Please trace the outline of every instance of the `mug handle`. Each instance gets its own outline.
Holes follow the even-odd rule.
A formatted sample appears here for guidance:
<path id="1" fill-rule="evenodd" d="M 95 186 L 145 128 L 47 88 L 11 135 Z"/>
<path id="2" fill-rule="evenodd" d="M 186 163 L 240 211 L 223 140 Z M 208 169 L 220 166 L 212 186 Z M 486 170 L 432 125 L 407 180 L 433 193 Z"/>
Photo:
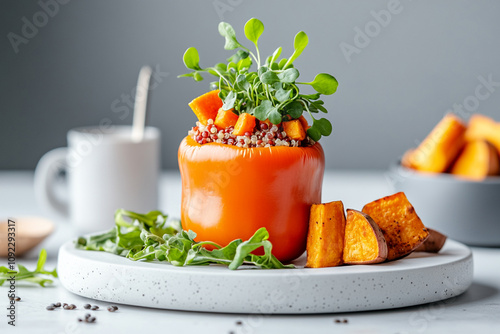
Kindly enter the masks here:
<path id="1" fill-rule="evenodd" d="M 55 195 L 54 186 L 56 178 L 59 172 L 67 169 L 67 157 L 68 149 L 64 147 L 51 150 L 42 156 L 36 167 L 34 175 L 34 186 L 35 196 L 38 203 L 49 210 L 55 212 L 68 219 L 69 215 L 68 202 L 62 200 Z"/>

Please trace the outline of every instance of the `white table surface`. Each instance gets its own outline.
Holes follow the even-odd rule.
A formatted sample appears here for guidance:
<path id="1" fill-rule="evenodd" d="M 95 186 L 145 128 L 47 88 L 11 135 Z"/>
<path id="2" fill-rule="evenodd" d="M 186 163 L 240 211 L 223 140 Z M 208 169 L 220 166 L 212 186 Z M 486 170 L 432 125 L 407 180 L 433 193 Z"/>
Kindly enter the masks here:
<path id="1" fill-rule="evenodd" d="M 56 279 L 54 286 L 44 288 L 17 283 L 17 295 L 23 299 L 17 303 L 16 328 L 7 325 L 8 287 L 0 287 L 0 310 L 0 333 L 65 333 L 69 334 L 88 333 L 145 333 L 155 330 L 165 333 L 288 333 L 388 333 L 500 333 L 500 248 L 478 248 L 473 249 L 474 263 L 474 281 L 469 290 L 463 295 L 440 302 L 401 309 L 355 313 L 321 315 L 287 316 L 217 314 L 161 310 L 119 305 L 120 309 L 114 314 L 105 310 L 109 304 L 80 297 L 65 290 Z M 33 176 L 32 172 L 2 171 L 0 175 L 0 217 L 31 215 L 40 215 L 51 219 L 57 223 L 57 230 L 35 250 L 17 261 L 31 269 L 35 267 L 38 251 L 43 247 L 47 249 L 49 256 L 46 268 L 51 269 L 56 265 L 58 248 L 65 241 L 77 235 L 67 222 L 42 210 L 36 203 L 33 192 Z M 325 174 L 323 201 L 342 200 L 347 208 L 361 209 L 364 204 L 392 192 L 383 172 L 356 172 L 336 171 Z M 171 215 L 178 217 L 180 209 L 180 175 L 174 171 L 162 174 L 160 208 Z M 95 324 L 78 323 L 77 318 L 88 312 L 82 308 L 87 303 L 100 306 L 100 311 L 91 312 L 98 318 Z M 71 311 L 60 310 L 49 312 L 44 308 L 49 304 L 57 301 L 76 304 L 79 309 Z M 337 319 L 347 319 L 348 323 L 335 323 Z M 0 265 L 5 265 L 7 261 L 0 258 Z"/>

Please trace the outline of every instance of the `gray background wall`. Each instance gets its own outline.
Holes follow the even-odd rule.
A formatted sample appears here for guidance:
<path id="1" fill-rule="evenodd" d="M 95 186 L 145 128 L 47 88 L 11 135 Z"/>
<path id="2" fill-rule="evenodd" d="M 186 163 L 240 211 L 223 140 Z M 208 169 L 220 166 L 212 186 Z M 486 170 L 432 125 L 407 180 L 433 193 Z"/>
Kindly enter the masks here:
<path id="1" fill-rule="evenodd" d="M 177 75 L 185 72 L 181 57 L 187 47 L 194 46 L 200 50 L 202 64 L 211 65 L 229 56 L 217 31 L 218 22 L 222 19 L 232 24 L 243 41 L 243 24 L 250 17 L 259 17 L 267 27 L 261 41 L 261 50 L 267 54 L 282 44 L 284 55 L 291 53 L 294 34 L 300 30 L 306 31 L 310 38 L 309 46 L 296 63 L 304 80 L 312 78 L 318 72 L 334 73 L 340 84 L 338 93 L 325 99 L 334 128 L 333 135 L 322 140 L 327 156 L 327 168 L 382 169 L 422 138 L 454 104 L 470 103 L 468 108 L 500 119 L 500 87 L 495 87 L 490 96 L 480 101 L 474 98 L 479 75 L 500 83 L 500 1 L 419 1 L 401 0 L 398 14 L 393 14 L 389 23 L 377 32 L 372 11 L 386 10 L 392 1 L 253 1 L 247 0 L 183 1 L 73 0 L 59 7 L 59 11 L 15 52 L 8 38 L 9 31 L 21 36 L 24 16 L 30 23 L 41 9 L 39 2 L 10 0 L 0 2 L 0 169 L 32 169 L 44 152 L 66 144 L 65 133 L 72 127 L 98 124 L 104 117 L 116 124 L 131 124 L 132 116 L 123 117 L 130 108 L 120 98 L 130 94 L 136 82 L 139 68 L 144 64 L 150 64 L 161 72 L 160 81 L 152 93 L 149 124 L 159 127 L 163 134 L 163 168 L 177 168 L 177 145 L 196 120 L 186 103 L 208 90 L 208 80 L 198 84 L 187 78 L 177 79 Z M 373 31 L 368 45 L 361 45 L 349 61 L 341 52 L 341 42 L 355 46 L 356 28 L 364 30 L 366 25 Z"/>

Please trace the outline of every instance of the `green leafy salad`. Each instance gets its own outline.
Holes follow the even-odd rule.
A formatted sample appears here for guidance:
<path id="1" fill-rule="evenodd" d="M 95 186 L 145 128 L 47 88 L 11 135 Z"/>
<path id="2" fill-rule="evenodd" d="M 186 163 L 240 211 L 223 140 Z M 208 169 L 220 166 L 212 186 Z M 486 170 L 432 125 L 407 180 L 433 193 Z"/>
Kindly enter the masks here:
<path id="1" fill-rule="evenodd" d="M 45 249 L 42 249 L 40 252 L 36 268 L 35 270 L 31 271 L 21 264 L 17 264 L 17 272 L 13 267 L 0 266 L 0 286 L 2 286 L 5 282 L 13 279 L 16 281 L 24 281 L 32 283 L 38 284 L 43 287 L 47 284 L 53 283 L 53 279 L 47 278 L 51 276 L 56 278 L 58 277 L 56 269 L 49 271 L 45 270 L 44 266 L 47 259 L 47 253 Z"/>
<path id="2" fill-rule="evenodd" d="M 294 268 L 294 265 L 283 265 L 272 253 L 272 243 L 268 240 L 269 234 L 265 228 L 258 229 L 252 237 L 245 241 L 238 239 L 234 240 L 224 247 L 210 241 L 195 242 L 196 232 L 182 230 L 180 220 L 167 221 L 167 216 L 160 211 L 154 211 L 144 214 L 118 209 L 115 215 L 115 227 L 107 232 L 87 237 L 81 237 L 77 240 L 76 247 L 80 249 L 107 252 L 128 258 L 132 260 L 155 261 L 168 262 L 176 266 L 220 264 L 225 265 L 232 269 L 236 269 L 244 264 L 253 265 L 266 269 Z M 259 248 L 263 248 L 264 254 L 259 256 L 251 253 Z M 213 250 L 209 250 L 203 246 L 209 246 Z"/>

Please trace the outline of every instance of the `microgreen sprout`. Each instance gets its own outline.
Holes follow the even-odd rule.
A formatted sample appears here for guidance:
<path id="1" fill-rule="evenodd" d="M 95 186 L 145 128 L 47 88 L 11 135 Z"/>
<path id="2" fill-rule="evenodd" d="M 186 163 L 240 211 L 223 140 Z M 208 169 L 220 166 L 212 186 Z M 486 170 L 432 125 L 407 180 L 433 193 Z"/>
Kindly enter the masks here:
<path id="1" fill-rule="evenodd" d="M 245 37 L 255 45 L 255 53 L 240 43 L 236 37 L 235 29 L 228 23 L 221 22 L 218 28 L 220 35 L 225 38 L 225 50 L 237 50 L 225 63 L 219 63 L 211 67 L 202 68 L 199 64 L 200 60 L 198 50 L 193 47 L 188 48 L 184 54 L 183 59 L 184 64 L 191 72 L 178 77 L 191 77 L 196 81 L 203 81 L 202 73 L 209 73 L 219 79 L 211 83 L 211 88 L 219 90 L 219 96 L 224 102 L 223 109 L 228 110 L 232 109 L 236 114 L 247 113 L 254 115 L 257 119 L 264 121 L 268 119 L 275 125 L 290 119 L 297 119 L 306 111 L 312 119 L 312 125 L 306 132 L 312 140 L 317 141 L 323 136 L 331 135 L 332 127 L 330 121 L 325 118 L 317 118 L 313 115 L 320 112 L 328 113 L 324 105 L 324 101 L 320 100 L 321 95 L 330 95 L 336 92 L 339 83 L 332 75 L 325 73 L 318 74 L 311 82 L 297 82 L 300 73 L 294 66 L 294 62 L 308 45 L 309 39 L 306 33 L 301 30 L 294 38 L 294 50 L 290 58 L 280 58 L 283 47 L 279 47 L 262 63 L 258 42 L 264 30 L 264 24 L 259 20 L 253 17 L 244 26 Z M 309 85 L 317 92 L 313 94 L 300 94 L 299 85 Z M 251 72 L 251 67 L 255 62 L 257 70 Z"/>

